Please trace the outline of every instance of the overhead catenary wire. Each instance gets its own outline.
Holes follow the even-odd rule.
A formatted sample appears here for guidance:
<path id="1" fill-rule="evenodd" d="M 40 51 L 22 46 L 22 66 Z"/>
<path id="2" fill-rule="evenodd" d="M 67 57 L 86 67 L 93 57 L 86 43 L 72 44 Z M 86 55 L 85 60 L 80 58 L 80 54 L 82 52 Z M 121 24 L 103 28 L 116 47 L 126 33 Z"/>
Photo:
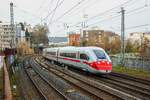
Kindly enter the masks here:
<path id="1" fill-rule="evenodd" d="M 80 1 L 68 10 L 64 13 L 51 23 L 51 24 L 56 22 L 62 18 L 71 11 L 78 6 L 86 0 L 82 0 Z"/>
<path id="2" fill-rule="evenodd" d="M 122 4 L 116 6 L 103 12 L 91 17 L 88 19 L 86 21 L 94 19 L 95 17 L 99 17 L 104 15 L 104 14 L 108 13 L 113 10 L 121 7 L 131 2 L 131 1 L 135 1 L 133 0 L 129 0 L 127 1 Z"/>
<path id="3" fill-rule="evenodd" d="M 46 16 L 50 14 L 49 13 L 50 13 L 54 3 L 54 0 L 50 0 L 50 2 L 48 6 L 48 13 Z M 49 15 L 48 17 L 41 18 L 41 23 L 44 21 L 48 20 Z M 46 10 L 46 9 L 45 8 L 45 10 Z"/>
<path id="4" fill-rule="evenodd" d="M 31 13 L 25 10 L 21 10 L 25 13 L 28 13 L 29 14 L 35 18 L 37 18 L 41 20 L 41 17 L 34 15 L 36 14 L 31 14 Z M 56 10 L 54 8 L 53 11 L 50 12 L 46 17 L 42 19 L 42 21 L 46 19 L 52 14 L 54 14 L 52 13 Z M 77 3 L 78 4 L 73 7 L 72 8 L 72 9 L 68 10 L 69 13 L 70 10 L 74 9 L 74 7 L 79 5 L 84 1 L 86 0 L 81 0 L 81 1 Z M 130 0 L 128 1 L 123 4 L 121 5 L 123 5 L 129 2 L 129 1 L 133 1 L 134 0 Z M 60 2 L 58 6 L 60 6 L 63 2 L 62 0 L 61 4 Z M 62 17 L 66 15 L 67 13 L 67 12 L 63 14 L 65 15 L 62 15 Z M 41 6 L 38 8 L 41 9 L 42 7 L 42 3 Z M 41 2 L 44 3 L 44 2 L 45 1 Z M 52 1 L 54 0 L 50 0 Z M 60 18 L 60 17 L 59 16 L 59 18 Z"/>
<path id="5" fill-rule="evenodd" d="M 35 18 L 39 20 L 40 20 L 37 24 L 41 23 L 43 21 L 42 16 L 40 17 L 36 14 L 31 13 L 28 11 L 22 8 L 17 5 L 15 5 L 16 8 L 20 10 L 20 11 L 29 15 L 33 17 L 31 18 L 34 18 L 35 20 Z M 51 4 L 52 2 L 53 1 L 55 0 L 51 0 Z M 41 8 L 40 6 L 39 9 Z M 43 1 L 42 3 L 44 3 Z M 46 0 L 44 0 L 44 1 L 45 1 Z M 51 7 L 52 7 L 52 6 L 51 5 Z"/>
<path id="6" fill-rule="evenodd" d="M 133 0 L 129 0 L 125 2 L 112 8 L 105 11 L 96 15 L 91 17 L 84 21 L 88 21 L 95 19 L 94 18 L 102 16 L 107 13 L 117 8 L 121 8 L 120 7 L 125 5 L 131 2 L 131 1 L 135 1 Z M 81 22 L 78 22 L 75 24 L 69 27 L 73 27 L 77 25 L 82 23 L 83 21 L 79 21 Z"/>
<path id="7" fill-rule="evenodd" d="M 96 24 L 104 22 L 110 20 L 108 19 L 113 19 L 119 17 L 120 15 L 121 14 L 114 16 L 113 17 L 104 19 L 95 23 L 94 23 L 87 25 L 88 27 L 91 26 L 96 25 Z M 138 7 L 129 11 L 126 12 L 127 15 L 129 15 L 129 14 L 140 10 L 150 6 L 149 4 L 149 6 L 145 5 L 144 6 Z M 70 28 L 75 26 L 81 23 L 79 21 L 77 24 L 70 26 Z M 58 31 L 55 33 L 63 31 L 61 30 L 59 31 Z M 125 28 L 128 29 L 130 28 Z M 146 25 L 147 25 L 147 24 L 146 23 Z"/>
<path id="8" fill-rule="evenodd" d="M 92 18 L 90 18 L 85 21 L 88 21 L 94 19 L 96 17 L 102 16 L 103 15 L 115 9 L 125 5 L 131 2 L 131 1 L 135 1 L 133 0 L 129 0 L 119 5 L 112 8 L 101 13 L 91 17 Z M 62 16 L 58 18 L 59 21 L 59 18 L 61 19 L 63 16 Z M 80 22 L 78 22 L 78 24 L 82 23 L 82 21 Z M 54 22 L 56 22 L 58 20 L 56 19 Z"/>
<path id="9" fill-rule="evenodd" d="M 149 6 L 145 5 L 134 9 L 127 12 L 126 13 L 126 14 L 134 12 L 142 9 L 147 7 Z"/>
<path id="10" fill-rule="evenodd" d="M 35 15 L 36 14 L 31 13 L 28 11 L 24 9 L 19 7 L 20 6 L 14 5 L 14 7 L 15 7 L 23 13 L 30 15 L 32 18 L 35 18 L 39 20 L 42 19 L 40 17 Z"/>
<path id="11" fill-rule="evenodd" d="M 51 12 L 49 9 L 48 15 L 47 13 L 46 17 L 43 18 L 43 20 L 46 20 L 49 16 L 55 12 L 55 10 L 63 4 L 64 0 L 63 0 L 58 4 L 57 5 Z"/>
<path id="12" fill-rule="evenodd" d="M 150 26 L 150 24 L 141 24 L 143 25 L 138 25 L 127 27 L 124 29 L 129 30 L 142 27 Z M 76 28 L 78 29 L 71 30 L 73 31 L 80 30 L 80 28 Z M 114 30 L 116 31 L 120 31 L 122 29 L 118 30 Z"/>
<path id="13" fill-rule="evenodd" d="M 96 22 L 97 23 L 92 23 L 86 26 L 90 26 L 95 25 L 102 22 L 108 21 L 108 20 L 113 18 L 114 17 L 114 18 L 118 18 L 116 17 L 119 16 L 117 17 L 121 16 L 120 15 L 114 16 L 112 17 L 110 18 L 101 20 Z M 137 8 L 130 11 L 127 11 L 126 14 L 130 13 L 129 14 L 132 12 L 135 12 L 146 7 L 147 6 L 144 6 Z M 32 16 L 34 14 L 32 14 L 29 12 L 21 10 L 25 13 L 27 13 L 31 15 Z M 53 15 L 51 14 L 54 14 L 55 11 L 54 11 L 49 15 L 55 16 Z M 75 25 L 81 24 L 81 22 L 79 22 Z M 39 16 L 34 15 L 36 18 Z M 73 27 L 75 26 L 70 26 L 70 28 Z M 50 23 L 53 23 L 51 20 Z M 38 18 L 39 20 L 40 18 L 41 17 Z M 101 14 L 100 16 L 102 16 Z M 60 3 L 59 2 L 59 4 L 60 4 Z M 54 9 L 53 8 L 53 10 L 54 10 Z M 106 14 L 106 13 L 105 12 L 105 14 Z M 98 15 L 98 17 L 99 17 L 99 16 Z M 88 20 L 89 20 L 89 19 L 88 18 Z M 92 20 L 92 19 L 91 18 L 91 20 Z M 54 21 L 55 21 L 55 20 L 54 19 Z"/>
<path id="14" fill-rule="evenodd" d="M 59 3 L 60 0 L 58 0 L 56 4 L 56 6 L 53 11 L 52 13 L 53 13 L 51 17 L 50 22 L 48 23 L 48 27 L 52 21 L 54 16 L 57 9 L 64 1 L 65 0 L 63 0 Z"/>
<path id="15" fill-rule="evenodd" d="M 105 19 L 92 24 L 88 25 L 89 26 L 95 25 L 95 24 L 103 22 L 108 20 L 109 19 L 113 19 L 119 17 L 121 15 L 117 15 L 115 16 L 114 16 L 110 18 Z M 139 7 L 134 9 L 127 12 L 126 13 L 127 15 L 131 13 L 142 9 L 147 7 L 149 6 L 144 6 L 146 5 Z"/>
<path id="16" fill-rule="evenodd" d="M 104 19 L 95 23 L 94 23 L 87 25 L 87 27 L 95 25 L 99 23 L 101 23 L 108 20 L 108 18 L 106 19 Z M 117 15 L 112 17 L 111 18 L 111 19 L 119 17 L 121 15 Z M 75 26 L 79 24 L 81 23 L 79 23 L 77 24 L 70 27 L 70 28 Z M 63 31 L 61 30 L 58 31 L 54 33 L 57 33 Z M 110 18 L 109 17 L 109 19 L 110 19 Z M 64 29 L 63 28 L 63 30 L 64 30 Z"/>
<path id="17" fill-rule="evenodd" d="M 140 25 L 132 26 L 125 28 L 127 30 L 138 28 L 148 26 L 150 26 L 150 24 L 144 24 Z"/>
<path id="18" fill-rule="evenodd" d="M 59 4 L 59 1 L 61 0 L 57 0 L 56 7 L 55 6 L 54 11 L 52 15 L 49 23 L 48 22 L 48 26 L 50 25 L 49 24 L 52 20 L 55 14 L 57 8 Z M 50 32 L 50 28 L 49 27 L 49 32 Z M 64 1 L 65 0 L 63 0 L 63 1 Z"/>
<path id="19" fill-rule="evenodd" d="M 89 3 L 87 3 L 82 6 L 81 5 L 81 10 L 80 7 L 76 9 L 75 8 L 75 13 L 70 15 L 73 16 L 79 15 L 77 14 L 85 9 L 87 10 L 87 8 L 90 9 L 88 8 L 94 7 L 95 4 L 97 4 L 97 0 L 93 1 L 95 0 L 90 0 L 95 2 L 90 3 L 88 0 L 87 2 Z M 91 7 L 91 5 L 92 5 L 92 6 Z M 85 7 L 84 8 L 84 6 L 85 6 Z"/>
<path id="20" fill-rule="evenodd" d="M 35 15 L 40 15 L 39 11 L 40 13 L 40 10 L 45 6 L 43 5 L 47 2 L 44 0 L 43 0 L 40 5 L 38 9 L 37 9 L 35 13 L 37 14 Z M 52 1 L 53 0 L 51 0 L 51 1 Z"/>
<path id="21" fill-rule="evenodd" d="M 131 10 L 126 12 L 127 15 L 131 13 L 145 8 L 149 6 L 146 5 Z M 119 17 L 120 15 L 117 15 L 110 18 L 105 19 L 97 22 L 99 22 L 94 23 L 87 26 L 95 25 L 96 24 L 101 22 L 107 21 L 108 19 L 113 19 Z M 74 24 L 76 25 L 81 23 Z M 150 5 L 149 5 L 150 6 Z"/>
<path id="22" fill-rule="evenodd" d="M 88 27 L 94 25 L 95 25 L 102 22 L 109 20 L 107 19 L 112 19 L 116 18 L 120 16 L 120 14 L 115 16 L 114 16 L 110 18 L 106 18 L 102 20 L 95 23 L 94 23 L 87 25 Z M 70 26 L 70 28 L 75 26 L 81 23 L 77 23 L 77 24 Z M 61 30 L 59 31 L 58 31 L 55 33 L 63 31 Z"/>

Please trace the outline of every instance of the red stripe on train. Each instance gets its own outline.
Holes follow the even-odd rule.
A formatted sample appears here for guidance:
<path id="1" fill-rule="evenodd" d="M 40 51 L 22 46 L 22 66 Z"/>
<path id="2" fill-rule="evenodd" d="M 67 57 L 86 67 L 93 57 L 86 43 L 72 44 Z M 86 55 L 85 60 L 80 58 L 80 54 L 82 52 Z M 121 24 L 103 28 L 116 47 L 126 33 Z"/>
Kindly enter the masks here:
<path id="1" fill-rule="evenodd" d="M 80 62 L 80 60 L 68 58 L 64 58 L 62 59 L 67 60 L 75 62 Z"/>

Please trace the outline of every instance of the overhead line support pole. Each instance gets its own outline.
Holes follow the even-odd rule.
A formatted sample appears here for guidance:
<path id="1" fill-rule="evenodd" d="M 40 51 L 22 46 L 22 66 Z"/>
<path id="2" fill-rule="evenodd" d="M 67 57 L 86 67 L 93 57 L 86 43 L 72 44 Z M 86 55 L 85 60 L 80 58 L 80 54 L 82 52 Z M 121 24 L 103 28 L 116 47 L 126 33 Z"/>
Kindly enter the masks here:
<path id="1" fill-rule="evenodd" d="M 125 11 L 123 7 L 121 7 L 121 65 L 125 66 L 124 65 L 124 61 L 125 47 Z"/>
<path id="2" fill-rule="evenodd" d="M 12 38 L 11 39 L 11 45 L 10 43 L 11 49 L 14 48 L 15 48 L 15 37 L 14 24 L 14 16 L 13 7 L 13 3 L 11 1 L 10 6 L 10 20 L 11 30 L 11 34 L 10 34 Z M 13 48 L 13 46 L 14 46 L 14 47 Z"/>

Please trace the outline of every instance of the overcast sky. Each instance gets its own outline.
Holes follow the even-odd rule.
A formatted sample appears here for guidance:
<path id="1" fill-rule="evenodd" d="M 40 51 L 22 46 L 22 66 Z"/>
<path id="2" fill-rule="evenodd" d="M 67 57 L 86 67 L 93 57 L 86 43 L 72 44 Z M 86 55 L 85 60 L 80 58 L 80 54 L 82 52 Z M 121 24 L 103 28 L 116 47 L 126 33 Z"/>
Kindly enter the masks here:
<path id="1" fill-rule="evenodd" d="M 150 25 L 144 25 L 146 24 L 150 24 L 150 0 L 1 0 L 0 7 L 0 20 L 4 22 L 9 22 L 10 18 L 9 3 L 12 2 L 14 3 L 14 16 L 15 22 L 26 22 L 29 24 L 33 25 L 40 24 L 46 22 L 49 26 L 50 32 L 51 32 L 49 36 L 67 36 L 67 32 L 72 31 L 74 31 L 79 32 L 81 27 L 81 23 L 77 25 L 74 25 L 85 20 L 89 20 L 85 23 L 89 28 L 97 26 L 101 29 L 103 29 L 113 31 L 120 33 L 120 25 L 121 21 L 120 11 L 121 5 L 126 10 L 125 13 L 125 18 L 126 34 L 133 32 L 146 31 L 150 31 Z M 115 9 L 111 10 L 106 13 L 102 13 L 114 7 L 116 7 Z M 56 12 L 52 11 L 56 8 L 57 2 L 59 6 L 57 7 Z M 98 14 L 102 16 L 98 16 L 91 19 L 92 16 L 98 15 Z M 70 26 L 67 30 L 66 26 Z M 69 13 L 65 12 L 69 11 Z M 74 6 L 77 5 L 78 3 L 78 6 Z M 71 10 L 69 9 L 74 8 Z M 49 16 L 47 15 L 50 14 Z"/>

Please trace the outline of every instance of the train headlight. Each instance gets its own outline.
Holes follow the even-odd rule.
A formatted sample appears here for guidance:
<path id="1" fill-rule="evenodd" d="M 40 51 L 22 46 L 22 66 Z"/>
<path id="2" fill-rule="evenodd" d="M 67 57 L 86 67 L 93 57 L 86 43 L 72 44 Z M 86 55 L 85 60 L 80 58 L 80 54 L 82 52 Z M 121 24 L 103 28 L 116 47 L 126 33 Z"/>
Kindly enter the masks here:
<path id="1" fill-rule="evenodd" d="M 101 62 L 98 62 L 98 64 L 101 64 Z"/>
<path id="2" fill-rule="evenodd" d="M 93 63 L 91 63 L 90 66 L 93 66 Z"/>
<path id="3" fill-rule="evenodd" d="M 110 64 L 108 61 L 107 64 Z"/>

